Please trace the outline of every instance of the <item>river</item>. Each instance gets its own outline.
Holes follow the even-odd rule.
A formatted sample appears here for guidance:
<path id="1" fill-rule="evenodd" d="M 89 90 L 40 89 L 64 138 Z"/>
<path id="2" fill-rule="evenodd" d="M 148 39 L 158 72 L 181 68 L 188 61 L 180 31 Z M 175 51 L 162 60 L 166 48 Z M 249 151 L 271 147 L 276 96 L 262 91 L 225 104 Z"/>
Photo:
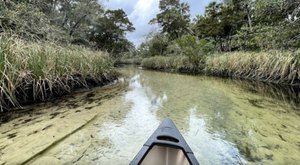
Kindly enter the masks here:
<path id="1" fill-rule="evenodd" d="M 118 69 L 126 76 L 115 83 L 106 87 L 80 92 L 64 97 L 59 100 L 26 107 L 22 110 L 1 116 L 0 137 L 0 165 L 17 164 L 128 164 L 164 118 L 169 117 L 174 121 L 193 151 L 200 164 L 295 164 L 300 162 L 300 112 L 298 92 L 290 89 L 278 89 L 265 84 L 203 76 L 195 76 L 149 71 L 131 67 Z"/>

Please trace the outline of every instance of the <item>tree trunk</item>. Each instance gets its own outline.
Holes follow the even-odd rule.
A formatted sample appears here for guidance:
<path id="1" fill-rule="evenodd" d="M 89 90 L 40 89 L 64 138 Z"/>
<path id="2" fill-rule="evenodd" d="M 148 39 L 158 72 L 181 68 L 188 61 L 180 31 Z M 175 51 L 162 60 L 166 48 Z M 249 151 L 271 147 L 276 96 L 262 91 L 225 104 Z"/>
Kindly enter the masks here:
<path id="1" fill-rule="evenodd" d="M 72 36 L 76 29 L 79 25 L 79 23 L 88 15 L 86 14 L 84 15 L 73 25 L 69 34 L 71 36 Z"/>
<path id="2" fill-rule="evenodd" d="M 252 32 L 252 22 L 251 17 L 249 13 L 250 12 L 247 13 L 248 23 L 249 27 L 251 32 Z"/>
<path id="3" fill-rule="evenodd" d="M 223 48 L 222 38 L 220 36 L 219 41 L 219 42 L 221 53 L 224 49 Z"/>
<path id="4" fill-rule="evenodd" d="M 63 22 L 61 26 L 62 27 L 64 27 L 68 20 L 68 15 L 66 10 L 63 20 Z"/>

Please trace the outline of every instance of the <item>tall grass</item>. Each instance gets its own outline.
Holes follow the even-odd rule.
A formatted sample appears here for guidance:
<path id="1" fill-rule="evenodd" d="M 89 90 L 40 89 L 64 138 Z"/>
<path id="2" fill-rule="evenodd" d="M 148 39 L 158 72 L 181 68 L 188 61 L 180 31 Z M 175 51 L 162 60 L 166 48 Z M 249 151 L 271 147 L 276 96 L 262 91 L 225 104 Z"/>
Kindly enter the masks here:
<path id="1" fill-rule="evenodd" d="M 280 84 L 300 85 L 300 52 L 291 52 L 287 51 L 283 52 L 279 51 L 271 51 L 267 52 L 234 52 L 218 54 L 211 55 L 206 58 L 204 69 L 199 72 L 213 75 L 227 77 L 232 77 L 270 82 Z M 194 66 L 194 62 L 184 56 L 169 57 L 161 56 L 153 56 L 155 57 L 145 58 L 142 62 L 142 66 L 149 69 L 171 71 L 175 71 L 182 72 L 180 71 L 188 72 L 192 73 L 193 71 L 201 69 Z"/>
<path id="2" fill-rule="evenodd" d="M 14 37 L 0 36 L 0 111 L 6 110 L 10 107 L 15 107 L 23 103 L 34 101 L 42 101 L 70 92 L 75 89 L 81 87 L 86 87 L 91 84 L 104 83 L 110 80 L 113 64 L 112 62 L 106 53 L 93 51 L 81 47 L 69 46 L 64 47 L 51 43 L 29 43 Z"/>
<path id="3" fill-rule="evenodd" d="M 141 58 L 136 57 L 134 58 L 123 58 L 119 59 L 114 63 L 119 64 L 127 64 L 140 65 L 143 59 Z"/>
<path id="4" fill-rule="evenodd" d="M 257 53 L 249 52 L 238 52 L 232 53 L 218 54 L 207 59 L 206 64 L 206 72 L 215 75 L 227 76 L 244 78 L 246 79 L 250 79 L 276 83 L 283 84 L 299 85 L 300 73 L 299 52 L 289 52 L 271 51 L 269 52 L 261 52 Z"/>
<path id="5" fill-rule="evenodd" d="M 190 62 L 189 58 L 185 56 L 156 56 L 152 57 L 143 59 L 141 65 L 145 68 L 157 70 L 162 70 L 179 72 L 181 71 L 188 70 L 192 71 L 194 68 L 193 64 L 191 63 Z"/>

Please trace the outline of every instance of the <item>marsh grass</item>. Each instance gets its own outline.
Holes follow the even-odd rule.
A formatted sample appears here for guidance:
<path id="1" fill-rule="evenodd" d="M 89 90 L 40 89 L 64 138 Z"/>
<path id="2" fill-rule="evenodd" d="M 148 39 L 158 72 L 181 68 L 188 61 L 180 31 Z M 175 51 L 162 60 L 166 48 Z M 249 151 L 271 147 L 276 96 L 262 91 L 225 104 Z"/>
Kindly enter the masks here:
<path id="1" fill-rule="evenodd" d="M 271 82 L 280 84 L 284 84 L 299 85 L 300 73 L 299 52 L 290 52 L 271 51 L 267 52 L 238 52 L 232 53 L 218 54 L 208 58 L 206 62 L 206 72 L 210 74 L 223 76 L 236 77 L 254 80 L 258 80 L 267 82 Z"/>
<path id="2" fill-rule="evenodd" d="M 300 61 L 299 63 L 300 52 L 291 52 L 287 51 L 283 52 L 279 51 L 270 51 L 268 52 L 234 52 L 218 54 L 215 54 L 207 57 L 205 61 L 204 68 L 198 68 L 195 66 L 193 61 L 184 56 L 175 56 L 170 57 L 166 56 L 156 56 L 148 58 L 143 59 L 142 64 L 144 68 L 157 70 L 170 71 L 190 73 L 198 72 L 196 73 L 204 73 L 210 75 L 220 76 L 225 77 L 231 77 L 255 80 L 266 82 L 270 82 L 278 84 L 300 85 Z"/>
<path id="3" fill-rule="evenodd" d="M 156 56 L 152 57 L 143 59 L 141 65 L 145 68 L 157 70 L 174 71 L 174 72 L 189 71 L 193 71 L 194 69 L 194 67 L 192 63 L 190 63 L 190 61 L 188 57 L 184 56 Z"/>
<path id="4" fill-rule="evenodd" d="M 93 51 L 81 47 L 71 46 L 60 46 L 53 43 L 36 43 L 26 42 L 16 37 L 0 36 L 0 111 L 8 110 L 11 107 L 16 107 L 29 102 L 44 101 L 68 93 L 78 88 L 104 84 L 115 78 L 112 71 L 113 63 L 106 53 Z"/>
<path id="5" fill-rule="evenodd" d="M 119 59 L 114 63 L 119 64 L 127 64 L 140 65 L 143 59 L 141 58 L 136 58 L 138 57 L 134 58 L 123 58 Z"/>

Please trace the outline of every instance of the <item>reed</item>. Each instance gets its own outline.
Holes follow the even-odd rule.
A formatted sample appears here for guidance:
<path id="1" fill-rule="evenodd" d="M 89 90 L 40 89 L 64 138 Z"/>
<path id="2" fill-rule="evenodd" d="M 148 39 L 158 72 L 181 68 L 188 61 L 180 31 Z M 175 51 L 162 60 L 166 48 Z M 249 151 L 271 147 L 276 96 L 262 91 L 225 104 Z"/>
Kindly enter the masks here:
<path id="1" fill-rule="evenodd" d="M 113 70 L 113 63 L 106 53 L 95 51 L 80 47 L 74 46 L 60 46 L 54 43 L 38 43 L 26 42 L 16 37 L 0 36 L 0 111 L 8 110 L 11 107 L 16 107 L 29 102 L 44 101 L 70 92 L 78 88 L 92 86 L 90 85 L 105 84 L 115 78 Z"/>
<path id="2" fill-rule="evenodd" d="M 300 85 L 300 52 L 282 51 L 270 51 L 266 52 L 237 52 L 221 53 L 212 55 L 207 57 L 204 65 L 204 69 L 194 66 L 195 60 L 194 62 L 184 56 L 156 56 L 148 58 L 143 59 L 142 64 L 144 68 L 157 70 L 168 71 L 182 72 L 189 73 L 204 73 L 210 75 L 220 76 L 225 77 L 231 77 L 255 80 L 266 82 L 270 82 L 278 84 Z"/>
<path id="3" fill-rule="evenodd" d="M 187 71 L 185 70 L 190 71 L 194 70 L 194 66 L 193 65 L 190 61 L 188 57 L 184 56 L 156 56 L 152 57 L 143 59 L 141 65 L 145 68 L 157 70 L 172 71 L 176 72 Z"/>
<path id="4" fill-rule="evenodd" d="M 292 52 L 270 51 L 268 52 L 239 52 L 231 53 L 217 54 L 208 58 L 206 62 L 206 72 L 214 75 L 234 77 L 270 82 L 281 84 L 299 85 L 300 73 L 299 52 Z"/>
<path id="5" fill-rule="evenodd" d="M 119 59 L 114 63 L 118 65 L 119 64 L 123 64 L 132 65 L 130 64 L 135 65 L 141 65 L 141 63 L 143 59 L 141 58 L 136 58 L 138 57 L 134 58 L 123 58 Z"/>

